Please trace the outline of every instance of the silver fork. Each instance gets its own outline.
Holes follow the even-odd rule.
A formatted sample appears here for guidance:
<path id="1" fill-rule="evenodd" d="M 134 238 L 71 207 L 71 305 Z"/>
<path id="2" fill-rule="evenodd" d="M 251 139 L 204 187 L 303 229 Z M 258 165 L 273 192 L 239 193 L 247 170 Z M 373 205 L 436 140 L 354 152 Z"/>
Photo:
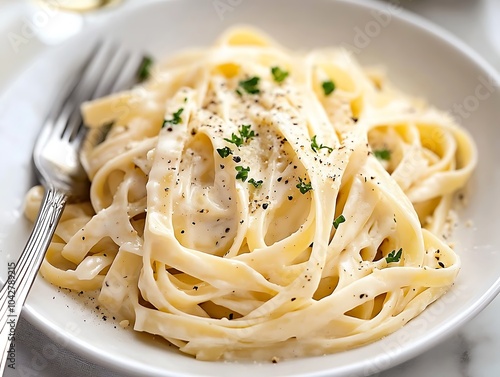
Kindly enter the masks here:
<path id="1" fill-rule="evenodd" d="M 2 375 L 7 363 L 15 363 L 12 343 L 15 339 L 15 329 L 24 303 L 38 271 L 67 201 L 72 200 L 82 200 L 88 197 L 89 189 L 89 181 L 80 163 L 79 152 L 85 140 L 86 131 L 80 115 L 80 106 L 82 102 L 130 87 L 145 76 L 150 60 L 139 54 L 130 54 L 117 46 L 100 42 L 93 50 L 86 60 L 62 99 L 59 107 L 54 109 L 45 122 L 33 152 L 33 161 L 38 178 L 46 190 L 38 216 L 26 245 L 16 264 L 9 263 L 8 278 L 0 292 L 0 348 L 1 354 L 0 375 Z"/>

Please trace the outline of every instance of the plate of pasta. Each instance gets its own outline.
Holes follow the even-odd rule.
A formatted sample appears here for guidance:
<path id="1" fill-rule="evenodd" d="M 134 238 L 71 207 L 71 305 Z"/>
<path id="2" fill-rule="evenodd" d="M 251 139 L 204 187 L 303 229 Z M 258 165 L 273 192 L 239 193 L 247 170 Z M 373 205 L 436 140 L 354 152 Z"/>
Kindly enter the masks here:
<path id="1" fill-rule="evenodd" d="M 103 35 L 149 53 L 152 57 L 142 74 L 146 79 L 133 88 L 82 104 L 82 114 L 90 135 L 105 135 L 99 143 L 82 149 L 81 160 L 91 182 L 88 202 L 68 204 L 25 307 L 26 318 L 51 336 L 95 361 L 125 373 L 165 376 L 225 376 L 234 375 L 341 376 L 374 374 L 413 357 L 439 342 L 486 306 L 500 290 L 500 273 L 490 268 L 500 262 L 494 218 L 500 210 L 495 194 L 500 191 L 499 149 L 493 144 L 499 137 L 499 76 L 471 50 L 445 32 L 391 4 L 362 1 L 261 1 L 249 4 L 235 1 L 194 2 L 156 1 L 128 5 L 102 23 L 96 20 L 84 37 L 77 36 L 45 56 L 12 86 L 0 104 L 0 149 L 11 162 L 0 169 L 14 184 L 2 188 L 0 256 L 3 266 L 14 259 L 38 210 L 44 190 L 32 180 L 29 165 L 32 143 L 53 96 L 86 51 Z M 53 69 L 60 60 L 66 66 Z"/>

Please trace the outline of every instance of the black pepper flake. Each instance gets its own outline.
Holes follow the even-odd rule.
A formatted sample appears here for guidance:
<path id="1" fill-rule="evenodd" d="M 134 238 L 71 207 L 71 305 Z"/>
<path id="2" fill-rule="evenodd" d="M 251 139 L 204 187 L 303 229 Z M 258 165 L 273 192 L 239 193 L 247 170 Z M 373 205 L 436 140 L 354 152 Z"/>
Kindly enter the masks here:
<path id="1" fill-rule="evenodd" d="M 441 268 L 445 268 L 445 266 L 443 262 L 439 261 L 438 263 Z"/>
<path id="2" fill-rule="evenodd" d="M 288 198 L 288 200 L 291 200 L 289 201 L 293 200 L 293 196 L 289 195 Z"/>
<path id="3" fill-rule="evenodd" d="M 193 289 L 197 291 L 199 287 L 197 286 L 193 286 Z"/>
<path id="4" fill-rule="evenodd" d="M 85 236 L 82 236 L 82 240 L 85 240 Z"/>
<path id="5" fill-rule="evenodd" d="M 360 297 L 360 299 L 362 299 L 366 296 L 367 298 L 367 295 L 365 294 L 361 294 Z"/>
<path id="6" fill-rule="evenodd" d="M 282 178 L 283 177 L 279 177 L 278 179 L 277 177 L 277 182 L 281 182 Z"/>
<path id="7" fill-rule="evenodd" d="M 233 159 L 234 162 L 239 163 L 241 161 L 241 157 L 237 156 L 234 156 Z"/>
<path id="8" fill-rule="evenodd" d="M 234 318 L 234 314 L 233 313 L 229 313 L 228 319 L 231 320 Z"/>
<path id="9" fill-rule="evenodd" d="M 183 234 L 185 233 L 185 230 L 181 230 L 180 233 Z"/>
<path id="10" fill-rule="evenodd" d="M 103 315 L 105 316 L 102 317 L 103 321 L 107 321 L 107 316 Z"/>
<path id="11" fill-rule="evenodd" d="M 225 231 L 225 233 L 228 233 L 230 230 L 230 228 L 226 228 Z"/>
<path id="12" fill-rule="evenodd" d="M 296 298 L 294 297 L 292 298 L 291 299 L 292 302 L 296 300 Z"/>
<path id="13" fill-rule="evenodd" d="M 108 287 L 109 287 L 109 284 L 106 280 L 105 282 L 105 286 Z"/>
<path id="14" fill-rule="evenodd" d="M 220 168 L 223 169 L 225 168 L 225 165 L 221 164 L 220 163 Z"/>
<path id="15" fill-rule="evenodd" d="M 262 207 L 265 211 L 268 207 L 270 205 L 267 203 L 263 203 Z"/>

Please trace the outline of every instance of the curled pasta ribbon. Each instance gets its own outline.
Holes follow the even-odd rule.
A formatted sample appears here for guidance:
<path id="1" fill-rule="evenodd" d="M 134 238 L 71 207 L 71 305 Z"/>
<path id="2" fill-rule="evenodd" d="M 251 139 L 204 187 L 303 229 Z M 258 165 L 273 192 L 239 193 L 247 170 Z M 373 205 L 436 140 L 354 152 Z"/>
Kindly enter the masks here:
<path id="1" fill-rule="evenodd" d="M 459 257 L 442 239 L 443 230 L 449 220 L 453 194 L 466 184 L 477 161 L 476 151 L 470 136 L 445 114 L 394 89 L 380 72 L 364 70 L 349 53 L 340 49 L 325 49 L 302 53 L 290 52 L 254 29 L 238 28 L 227 31 L 213 47 L 186 51 L 156 65 L 149 80 L 134 89 L 86 103 L 82 109 L 86 124 L 91 128 L 113 123 L 104 142 L 82 154 L 82 161 L 92 181 L 89 203 L 68 205 L 40 272 L 52 284 L 77 290 L 100 289 L 99 301 L 118 317 L 132 321 L 135 330 L 160 335 L 188 353 L 204 360 L 284 358 L 329 353 L 370 343 L 400 328 L 448 290 L 461 267 Z M 26 214 L 33 220 L 42 196 L 38 187 L 27 193 Z"/>

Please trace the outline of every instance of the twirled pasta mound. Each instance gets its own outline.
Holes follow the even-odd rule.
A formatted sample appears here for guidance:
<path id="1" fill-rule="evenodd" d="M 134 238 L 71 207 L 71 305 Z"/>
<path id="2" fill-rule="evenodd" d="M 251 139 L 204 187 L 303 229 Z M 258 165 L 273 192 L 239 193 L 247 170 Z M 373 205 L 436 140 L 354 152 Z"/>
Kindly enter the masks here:
<path id="1" fill-rule="evenodd" d="M 380 73 L 364 70 L 349 53 L 340 49 L 325 49 L 302 53 L 289 52 L 257 31 L 240 27 L 226 32 L 214 47 L 187 51 L 154 66 L 149 80 L 133 89 L 82 105 L 86 125 L 92 129 L 113 122 L 105 141 L 81 156 L 91 182 L 90 203 L 68 204 L 40 273 L 53 284 L 76 290 L 100 290 L 99 301 L 118 317 L 130 320 L 135 330 L 159 335 L 198 359 L 263 359 L 323 354 L 351 348 L 376 340 L 402 327 L 450 288 L 459 270 L 459 257 L 441 238 L 449 218 L 453 193 L 466 183 L 476 162 L 476 151 L 470 136 L 447 115 L 392 88 Z M 41 187 L 28 192 L 26 214 L 33 220 L 40 204 Z"/>

